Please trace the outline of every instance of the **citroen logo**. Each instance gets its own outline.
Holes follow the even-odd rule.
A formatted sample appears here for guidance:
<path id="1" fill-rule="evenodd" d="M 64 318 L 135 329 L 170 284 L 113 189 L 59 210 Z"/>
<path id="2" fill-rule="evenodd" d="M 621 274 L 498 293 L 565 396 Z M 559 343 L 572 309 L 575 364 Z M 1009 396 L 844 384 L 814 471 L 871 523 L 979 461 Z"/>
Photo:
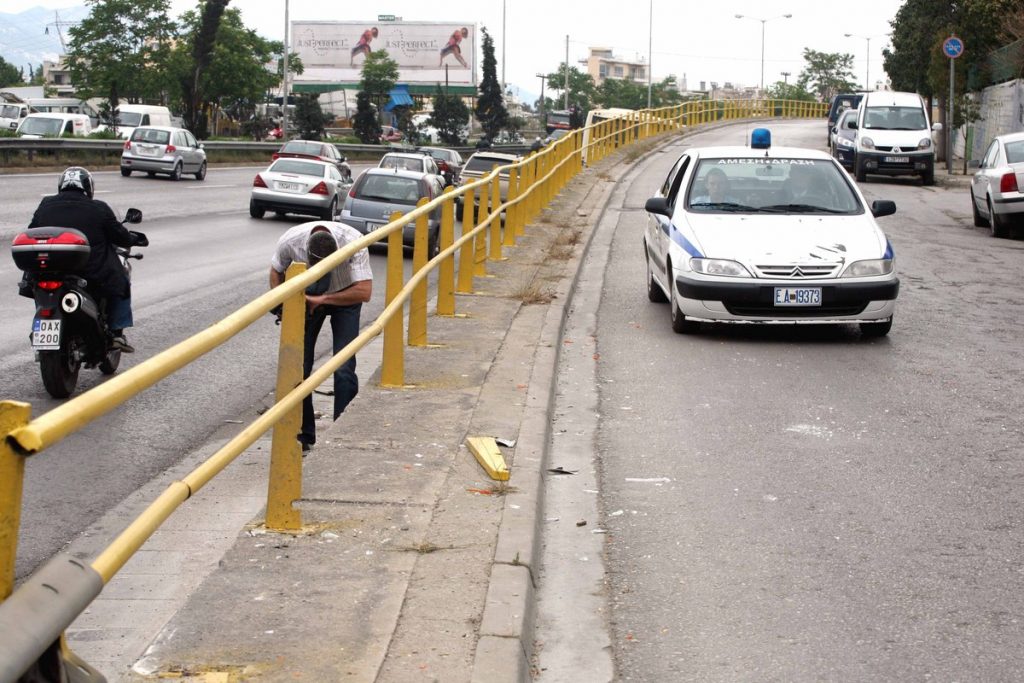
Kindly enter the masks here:
<path id="1" fill-rule="evenodd" d="M 801 268 L 797 266 L 792 269 L 789 275 L 791 277 L 803 277 L 804 274 Z"/>
<path id="2" fill-rule="evenodd" d="M 892 152 L 897 154 L 901 153 L 901 148 L 897 146 L 894 146 L 892 150 Z"/>

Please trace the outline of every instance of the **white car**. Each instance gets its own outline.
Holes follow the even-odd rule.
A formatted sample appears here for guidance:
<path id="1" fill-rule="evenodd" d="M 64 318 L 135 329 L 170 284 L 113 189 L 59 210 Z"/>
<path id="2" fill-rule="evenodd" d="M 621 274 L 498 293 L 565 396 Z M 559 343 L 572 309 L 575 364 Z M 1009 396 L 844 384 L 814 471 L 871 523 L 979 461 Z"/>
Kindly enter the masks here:
<path id="1" fill-rule="evenodd" d="M 989 227 L 993 237 L 1008 237 L 1010 228 L 1013 223 L 1024 217 L 1024 194 L 1020 191 L 1024 182 L 1024 133 L 1013 133 L 995 137 L 990 144 L 982 161 L 970 161 L 970 168 L 978 168 L 972 179 L 971 192 L 974 225 L 978 227 Z"/>
<path id="2" fill-rule="evenodd" d="M 652 302 L 670 302 L 673 330 L 686 334 L 700 332 L 701 323 L 811 324 L 859 323 L 863 336 L 882 336 L 890 332 L 899 286 L 892 247 L 874 218 L 895 213 L 893 201 L 876 200 L 870 207 L 849 175 L 826 152 L 799 148 L 772 148 L 768 129 L 753 130 L 750 147 L 689 148 L 674 165 L 657 194 L 645 203 L 649 216 L 645 236 L 647 295 Z"/>

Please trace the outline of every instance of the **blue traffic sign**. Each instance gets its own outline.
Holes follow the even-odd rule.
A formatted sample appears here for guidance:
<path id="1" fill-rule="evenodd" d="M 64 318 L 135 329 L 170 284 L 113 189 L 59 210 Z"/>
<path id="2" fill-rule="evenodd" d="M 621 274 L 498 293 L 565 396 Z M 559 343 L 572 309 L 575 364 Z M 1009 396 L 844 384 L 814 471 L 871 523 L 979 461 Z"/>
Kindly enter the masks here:
<path id="1" fill-rule="evenodd" d="M 951 59 L 955 59 L 962 55 L 964 48 L 964 44 L 962 40 L 955 36 L 951 36 L 943 42 L 943 51 L 946 56 Z"/>

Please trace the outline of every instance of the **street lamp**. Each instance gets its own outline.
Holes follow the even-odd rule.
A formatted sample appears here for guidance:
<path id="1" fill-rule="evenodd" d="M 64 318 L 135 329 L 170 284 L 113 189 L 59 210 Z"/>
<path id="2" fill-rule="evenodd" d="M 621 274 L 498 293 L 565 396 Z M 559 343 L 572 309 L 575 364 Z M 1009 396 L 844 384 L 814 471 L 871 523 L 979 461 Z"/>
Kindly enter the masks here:
<path id="1" fill-rule="evenodd" d="M 761 78 L 760 87 L 763 93 L 764 87 L 764 57 L 765 35 L 765 24 L 769 21 L 782 18 L 790 19 L 793 15 L 789 13 L 769 18 L 760 18 L 736 13 L 735 18 L 739 19 L 746 18 L 762 22 L 761 56 Z"/>
<path id="2" fill-rule="evenodd" d="M 546 74 L 538 73 L 535 76 L 541 79 L 541 93 L 539 103 L 539 112 L 542 124 L 545 121 L 544 116 L 544 107 L 545 103 L 544 98 L 545 87 L 547 76 Z M 568 63 L 566 67 L 568 70 Z"/>
<path id="3" fill-rule="evenodd" d="M 867 36 L 849 33 L 845 33 L 843 37 L 852 38 L 864 38 L 866 41 L 866 66 L 865 91 L 870 91 L 870 80 L 869 76 L 870 72 L 870 42 L 872 38 L 890 36 L 890 33 L 876 34 Z"/>

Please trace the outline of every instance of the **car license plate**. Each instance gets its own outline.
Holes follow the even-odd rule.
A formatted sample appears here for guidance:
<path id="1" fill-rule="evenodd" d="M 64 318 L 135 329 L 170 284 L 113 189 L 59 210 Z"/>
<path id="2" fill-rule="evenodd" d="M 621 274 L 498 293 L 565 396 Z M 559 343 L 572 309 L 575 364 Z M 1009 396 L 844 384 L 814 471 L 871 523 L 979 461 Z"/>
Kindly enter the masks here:
<path id="1" fill-rule="evenodd" d="M 883 158 L 883 162 L 888 163 L 899 163 L 904 164 L 909 163 L 909 156 L 888 156 Z"/>
<path id="2" fill-rule="evenodd" d="M 300 191 L 302 186 L 298 183 L 287 182 L 281 181 L 275 181 L 275 189 L 280 191 L 291 192 L 296 192 Z"/>
<path id="3" fill-rule="evenodd" d="M 778 287 L 774 289 L 774 302 L 775 306 L 821 306 L 821 287 L 792 288 Z"/>
<path id="4" fill-rule="evenodd" d="M 147 146 L 139 146 L 138 151 L 140 155 L 145 156 L 154 157 L 161 156 L 161 149 L 157 147 Z"/>
<path id="5" fill-rule="evenodd" d="M 49 350 L 54 350 L 59 349 L 60 345 L 61 329 L 61 320 L 52 320 L 36 319 L 33 321 L 32 340 L 32 345 L 34 349 Z"/>

